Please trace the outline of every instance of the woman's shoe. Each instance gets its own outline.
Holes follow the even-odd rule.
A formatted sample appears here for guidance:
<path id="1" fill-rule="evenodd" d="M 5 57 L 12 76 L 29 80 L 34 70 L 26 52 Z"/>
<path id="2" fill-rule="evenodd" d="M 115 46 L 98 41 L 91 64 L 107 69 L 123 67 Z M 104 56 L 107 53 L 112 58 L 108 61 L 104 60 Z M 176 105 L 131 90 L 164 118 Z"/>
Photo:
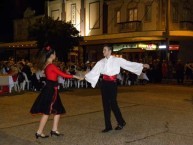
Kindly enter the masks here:
<path id="1" fill-rule="evenodd" d="M 51 136 L 63 136 L 65 134 L 62 134 L 57 131 L 52 131 L 50 132 Z"/>
<path id="2" fill-rule="evenodd" d="M 42 138 L 48 138 L 49 136 L 48 135 L 40 134 L 36 133 L 35 136 L 37 140 L 39 137 Z"/>

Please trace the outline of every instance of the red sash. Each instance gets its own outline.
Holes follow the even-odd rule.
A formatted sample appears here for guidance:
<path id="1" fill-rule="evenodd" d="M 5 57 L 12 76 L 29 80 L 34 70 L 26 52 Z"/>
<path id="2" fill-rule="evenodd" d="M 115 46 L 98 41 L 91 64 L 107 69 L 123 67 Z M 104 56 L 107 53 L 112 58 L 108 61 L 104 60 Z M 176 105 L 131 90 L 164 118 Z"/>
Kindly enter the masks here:
<path id="1" fill-rule="evenodd" d="M 58 88 L 56 87 L 54 87 L 54 93 L 51 104 L 50 109 L 50 114 L 53 113 L 57 113 L 53 108 L 53 104 L 55 103 L 58 93 Z"/>
<path id="2" fill-rule="evenodd" d="M 117 76 L 115 75 L 111 76 L 105 75 L 103 75 L 103 80 L 108 81 L 114 81 L 114 83 L 117 79 Z"/>

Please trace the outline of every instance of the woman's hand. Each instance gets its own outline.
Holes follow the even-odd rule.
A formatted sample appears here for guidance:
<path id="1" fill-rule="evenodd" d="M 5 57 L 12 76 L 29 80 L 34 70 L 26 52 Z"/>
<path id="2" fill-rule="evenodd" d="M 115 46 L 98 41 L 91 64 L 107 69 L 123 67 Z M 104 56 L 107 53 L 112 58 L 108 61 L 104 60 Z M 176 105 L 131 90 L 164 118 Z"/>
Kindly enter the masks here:
<path id="1" fill-rule="evenodd" d="M 81 81 L 81 80 L 85 80 L 84 79 L 83 77 L 78 77 L 80 76 L 73 75 L 73 78 L 77 79 Z"/>

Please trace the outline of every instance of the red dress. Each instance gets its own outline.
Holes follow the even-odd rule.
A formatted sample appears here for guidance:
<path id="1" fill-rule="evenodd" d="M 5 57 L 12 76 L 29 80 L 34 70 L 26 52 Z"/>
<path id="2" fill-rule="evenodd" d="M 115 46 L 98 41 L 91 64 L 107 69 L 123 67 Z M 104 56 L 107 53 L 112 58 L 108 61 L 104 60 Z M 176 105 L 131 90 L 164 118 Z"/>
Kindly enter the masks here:
<path id="1" fill-rule="evenodd" d="M 45 87 L 44 87 L 39 95 L 36 99 L 30 111 L 33 114 L 48 114 L 46 115 L 55 114 L 62 114 L 66 112 L 64 107 L 61 101 L 58 91 L 58 84 L 57 79 L 58 81 L 58 76 L 61 76 L 65 78 L 71 78 L 74 76 L 63 72 L 57 67 L 53 64 L 49 64 L 45 69 L 45 71 L 46 79 L 47 79 Z"/>

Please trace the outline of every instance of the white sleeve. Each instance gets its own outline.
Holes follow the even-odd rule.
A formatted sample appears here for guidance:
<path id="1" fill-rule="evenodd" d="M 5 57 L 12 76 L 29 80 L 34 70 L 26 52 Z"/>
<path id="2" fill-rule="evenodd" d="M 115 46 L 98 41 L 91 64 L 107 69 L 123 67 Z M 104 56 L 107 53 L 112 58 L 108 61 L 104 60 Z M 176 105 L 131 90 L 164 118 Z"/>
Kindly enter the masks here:
<path id="1" fill-rule="evenodd" d="M 143 64 L 141 63 L 134 62 L 128 61 L 122 58 L 117 58 L 119 59 L 120 67 L 131 72 L 137 74 L 135 75 L 140 75 L 143 69 Z"/>
<path id="2" fill-rule="evenodd" d="M 35 73 L 37 80 L 41 80 L 40 79 L 39 71 Z"/>
<path id="3" fill-rule="evenodd" d="M 85 80 L 89 82 L 90 84 L 91 82 L 91 86 L 94 88 L 96 85 L 100 76 L 101 70 L 101 63 L 99 62 L 98 61 L 91 71 L 88 72 L 85 76 Z"/>

